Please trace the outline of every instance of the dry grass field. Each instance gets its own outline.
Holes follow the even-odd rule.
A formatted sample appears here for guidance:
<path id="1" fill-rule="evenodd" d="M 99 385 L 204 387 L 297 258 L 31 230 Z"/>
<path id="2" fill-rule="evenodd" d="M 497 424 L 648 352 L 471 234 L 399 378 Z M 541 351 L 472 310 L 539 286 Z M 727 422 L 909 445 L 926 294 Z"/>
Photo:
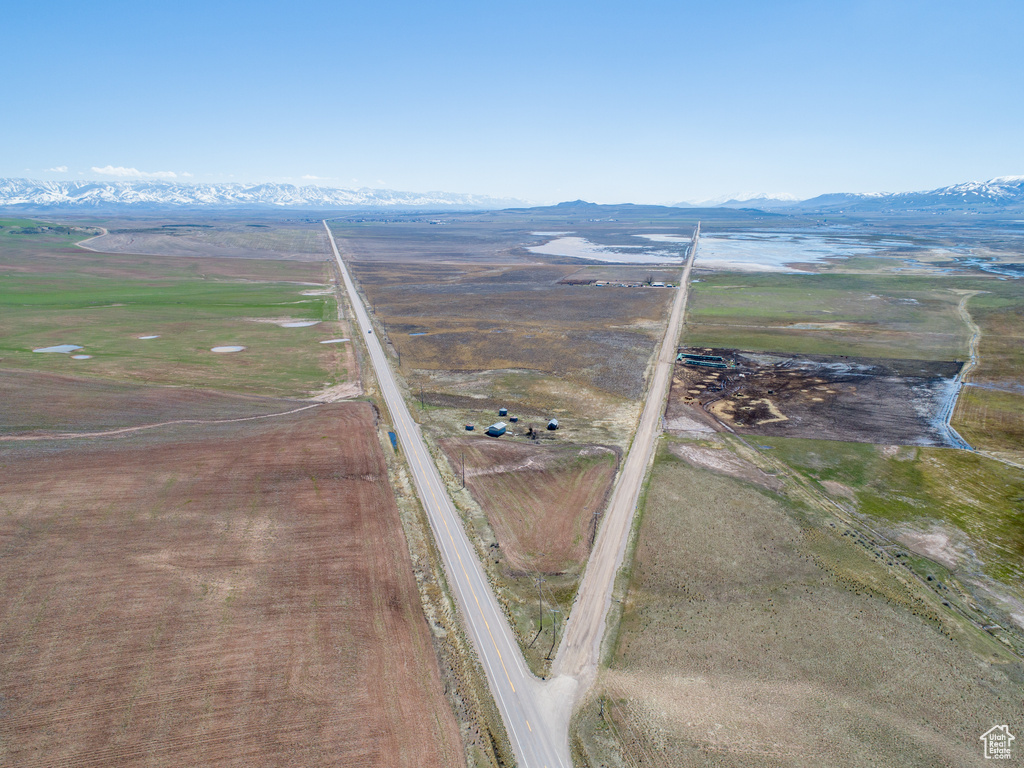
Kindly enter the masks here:
<path id="1" fill-rule="evenodd" d="M 956 309 L 961 296 L 953 288 L 998 282 L 994 280 L 955 281 L 950 278 L 827 274 L 821 275 L 713 274 L 701 275 L 692 292 L 687 314 L 687 343 L 693 345 L 780 353 L 854 355 L 863 357 L 938 360 L 964 359 L 969 333 Z"/>
<path id="2" fill-rule="evenodd" d="M 614 397 L 637 399 L 642 389 L 644 372 L 672 291 L 652 289 L 599 288 L 560 284 L 572 268 L 553 266 L 464 267 L 416 265 L 354 263 L 354 271 L 377 318 L 382 322 L 387 339 L 400 356 L 402 371 L 473 371 L 503 369 L 529 370 L 577 383 Z"/>
<path id="3" fill-rule="evenodd" d="M 953 425 L 974 447 L 1001 452 L 1008 452 L 1018 461 L 1024 457 L 1024 333 L 1024 307 L 1020 307 L 1019 300 L 1004 284 L 999 292 L 991 290 L 971 297 L 966 308 L 979 329 L 978 364 L 966 378 L 971 385 L 963 389 L 953 416 Z"/>
<path id="4" fill-rule="evenodd" d="M 179 427 L 118 439 L 0 446 L 4 488 L 0 526 L 0 702 L 0 764 L 14 766 L 453 766 L 465 761 L 458 728 L 444 694 L 369 405 L 335 404 L 276 419 L 203 427 Z"/>
<path id="5" fill-rule="evenodd" d="M 953 418 L 953 425 L 964 438 L 974 447 L 1003 452 L 1012 452 L 1024 458 L 1024 391 L 1012 392 L 966 385 L 961 391 Z"/>
<path id="6" fill-rule="evenodd" d="M 615 451 L 597 446 L 581 448 L 577 446 L 546 447 L 482 438 L 465 438 L 440 441 L 452 467 L 460 469 L 464 455 L 466 486 L 485 512 L 495 533 L 505 567 L 514 572 L 559 574 L 580 569 L 585 562 L 591 542 L 594 515 L 601 510 L 618 462 Z"/>
<path id="7" fill-rule="evenodd" d="M 602 446 L 550 445 L 482 437 L 440 439 L 439 444 L 456 476 L 461 474 L 464 456 L 466 489 L 483 517 L 468 515 L 469 528 L 474 531 L 482 551 L 481 557 L 523 647 L 527 661 L 538 674 L 546 674 L 555 627 L 550 608 L 560 609 L 563 622 L 571 605 L 596 532 L 596 527 L 620 459 L 616 451 Z M 545 607 L 541 616 L 539 591 Z M 454 497 L 461 501 L 458 489 Z"/>
<path id="8" fill-rule="evenodd" d="M 330 253 L 325 232 L 318 222 L 299 227 L 292 225 L 239 224 L 230 225 L 222 222 L 217 225 L 166 224 L 153 226 L 132 226 L 111 228 L 108 233 L 88 242 L 86 247 L 101 252 L 180 257 L 221 258 L 268 258 L 276 260 L 327 261 Z"/>
<path id="9" fill-rule="evenodd" d="M 449 436 L 464 423 L 478 423 L 495 404 L 509 406 L 517 415 L 542 422 L 554 416 L 576 427 L 571 442 L 628 445 L 639 411 L 639 402 L 649 361 L 661 334 L 672 291 L 664 289 L 635 289 L 569 285 L 559 282 L 576 268 L 558 265 L 409 261 L 406 252 L 396 252 L 392 261 L 354 261 L 353 270 L 367 298 L 379 330 L 409 388 L 410 397 L 435 407 L 422 418 L 436 429 L 438 438 Z M 353 237 L 342 243 L 350 248 Z"/>
<path id="10" fill-rule="evenodd" d="M 355 261 L 386 263 L 398 261 L 434 264 L 447 262 L 500 264 L 518 262 L 526 252 L 521 250 L 523 245 L 537 242 L 536 238 L 525 237 L 521 226 L 493 226 L 472 222 L 448 221 L 441 225 L 419 221 L 414 220 L 373 222 L 332 221 L 331 226 L 339 247 Z"/>
<path id="11" fill-rule="evenodd" d="M 919 601 L 898 598 L 891 579 L 850 540 L 816 524 L 801 507 L 740 480 L 691 466 L 664 450 L 660 453 L 644 504 L 620 630 L 609 669 L 600 675 L 594 695 L 578 712 L 576 737 L 591 766 L 962 766 L 982 763 L 979 736 L 994 723 L 1011 722 L 1024 710 L 1024 664 L 993 642 L 952 630 Z"/>

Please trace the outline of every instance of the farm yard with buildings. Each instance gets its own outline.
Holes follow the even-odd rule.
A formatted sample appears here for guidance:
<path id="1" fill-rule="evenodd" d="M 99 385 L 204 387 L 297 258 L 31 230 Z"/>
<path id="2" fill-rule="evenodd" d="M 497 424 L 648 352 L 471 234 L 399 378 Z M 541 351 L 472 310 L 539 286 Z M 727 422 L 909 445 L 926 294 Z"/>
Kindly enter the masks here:
<path id="1" fill-rule="evenodd" d="M 315 219 L 94 219 L 58 226 L 6 219 L 0 232 L 0 458 L 6 478 L 0 532 L 3 550 L 0 760 L 34 766 L 98 755 L 107 764 L 282 764 L 298 754 L 303 764 L 496 766 L 524 760 L 452 585 L 395 410 L 386 404 L 369 345 L 377 339 L 528 669 L 547 682 L 552 711 L 575 714 L 563 737 L 577 765 L 779 765 L 960 764 L 969 758 L 974 731 L 1001 713 L 1024 710 L 1023 417 L 1019 401 L 1024 342 L 1018 282 L 962 257 L 965 243 L 1003 264 L 1016 252 L 997 252 L 981 228 L 950 229 L 919 222 L 858 225 L 809 257 L 799 249 L 826 239 L 814 223 L 737 210 L 705 215 L 690 284 L 679 279 L 698 215 L 685 209 L 595 210 L 559 206 L 528 211 L 334 218 L 330 230 L 369 316 L 363 329 L 333 261 L 328 233 Z M 593 551 L 635 437 L 673 306 L 688 295 L 661 425 L 607 616 L 600 663 L 573 695 L 561 693 L 558 655 Z M 831 737 L 799 728 L 814 710 Z"/>

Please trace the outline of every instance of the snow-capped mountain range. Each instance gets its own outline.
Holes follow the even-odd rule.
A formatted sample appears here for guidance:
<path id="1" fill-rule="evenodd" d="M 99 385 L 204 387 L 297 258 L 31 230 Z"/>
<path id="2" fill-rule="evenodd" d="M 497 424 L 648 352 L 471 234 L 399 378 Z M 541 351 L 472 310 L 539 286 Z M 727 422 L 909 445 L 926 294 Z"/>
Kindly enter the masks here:
<path id="1" fill-rule="evenodd" d="M 502 199 L 479 195 L 438 192 L 419 193 L 364 188 L 355 190 L 273 183 L 251 184 L 232 183 L 212 184 L 190 184 L 160 181 L 38 181 L 26 179 L 0 178 L 0 206 L 16 206 L 31 208 L 278 208 L 313 209 L 358 208 L 425 209 L 497 209 L 524 205 L 522 200 Z"/>
<path id="2" fill-rule="evenodd" d="M 779 212 L 819 212 L 872 213 L 979 211 L 1024 211 L 1024 176 L 1002 176 L 982 182 L 971 181 L 927 191 L 890 193 L 831 193 L 800 201 L 767 195 L 725 201 L 712 207 L 751 208 Z"/>
<path id="3" fill-rule="evenodd" d="M 233 209 L 354 209 L 491 210 L 527 207 L 529 203 L 480 195 L 439 192 L 418 193 L 365 188 L 357 190 L 273 183 L 251 184 L 232 183 L 210 184 L 141 180 L 109 182 L 97 181 L 42 181 L 8 178 L 0 180 L 0 206 L 27 209 L 163 209 L 170 208 Z M 1024 212 L 1024 176 L 1002 176 L 983 182 L 967 182 L 922 192 L 878 193 L 830 193 L 802 201 L 785 194 L 746 193 L 697 203 L 677 203 L 675 207 L 710 207 L 756 209 L 781 213 Z"/>
<path id="4" fill-rule="evenodd" d="M 1024 210 L 1024 176 L 1002 176 L 982 182 L 972 181 L 920 192 L 835 194 L 824 195 L 797 203 L 794 207 L 801 210 L 814 211 L 873 212 L 921 212 L 963 211 Z"/>

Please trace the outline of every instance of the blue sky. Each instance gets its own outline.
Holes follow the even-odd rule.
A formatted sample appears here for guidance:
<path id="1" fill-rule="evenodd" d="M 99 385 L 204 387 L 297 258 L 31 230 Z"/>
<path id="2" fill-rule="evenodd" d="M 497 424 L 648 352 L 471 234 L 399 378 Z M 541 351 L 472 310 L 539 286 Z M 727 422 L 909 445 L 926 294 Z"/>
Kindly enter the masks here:
<path id="1" fill-rule="evenodd" d="M 579 198 L 602 202 L 676 202 L 743 192 L 791 193 L 803 198 L 830 191 L 903 191 L 1024 172 L 1024 2 L 804 0 L 689 2 L 403 2 L 202 2 L 150 3 L 97 1 L 17 3 L 5 10 L 3 37 L 7 70 L 0 119 L 0 176 L 52 179 L 117 179 L 139 172 L 185 181 L 284 181 L 334 186 L 472 192 L 547 202 Z"/>

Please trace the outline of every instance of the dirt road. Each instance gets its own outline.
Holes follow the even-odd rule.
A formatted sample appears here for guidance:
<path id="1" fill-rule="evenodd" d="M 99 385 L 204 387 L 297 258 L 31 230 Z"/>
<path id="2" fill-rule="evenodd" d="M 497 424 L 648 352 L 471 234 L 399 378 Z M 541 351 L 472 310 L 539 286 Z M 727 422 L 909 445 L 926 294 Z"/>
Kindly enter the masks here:
<path id="1" fill-rule="evenodd" d="M 490 688 L 502 717 L 519 766 L 523 768 L 569 768 L 572 764 L 569 753 L 568 728 L 574 685 L 572 680 L 542 683 L 527 668 L 504 614 L 497 603 L 475 551 L 464 531 L 438 471 L 397 385 L 388 360 L 329 228 L 325 220 L 324 225 L 381 390 L 421 501 L 426 511 L 452 589 L 488 680 Z"/>
<path id="2" fill-rule="evenodd" d="M 89 251 L 100 253 L 102 253 L 102 251 L 93 248 L 86 244 L 96 240 L 109 234 L 109 232 L 106 228 L 100 227 L 96 227 L 101 230 L 101 234 L 76 242 L 75 245 Z"/>
<path id="3" fill-rule="evenodd" d="M 699 223 L 688 259 L 685 263 L 668 325 L 653 374 L 639 425 L 608 507 L 567 625 L 566 632 L 552 668 L 553 674 L 575 678 L 579 683 L 578 691 L 582 693 L 593 681 L 599 659 L 600 645 L 605 629 L 615 576 L 623 560 L 630 529 L 644 479 L 653 454 L 656 439 L 661 431 L 662 414 L 667 396 L 688 294 L 690 273 L 696 252 L 699 235 Z"/>
<path id="4" fill-rule="evenodd" d="M 941 422 L 949 444 L 953 447 L 968 450 L 974 450 L 952 426 L 951 422 L 959 396 L 968 375 L 977 364 L 980 329 L 971 317 L 966 307 L 967 301 L 982 291 L 972 291 L 964 293 L 958 305 L 958 312 L 972 334 L 969 343 L 969 359 L 957 375 L 948 397 L 940 411 Z"/>
<path id="5" fill-rule="evenodd" d="M 654 369 L 640 423 L 607 510 L 553 669 L 554 677 L 544 684 L 529 672 L 433 462 L 396 383 L 393 372 L 327 224 L 330 242 L 395 428 L 433 532 L 469 632 L 476 647 L 520 766 L 569 766 L 568 729 L 573 703 L 595 676 L 615 575 L 623 560 L 630 527 L 658 435 L 685 310 L 690 275 L 699 236 L 698 224 Z"/>

